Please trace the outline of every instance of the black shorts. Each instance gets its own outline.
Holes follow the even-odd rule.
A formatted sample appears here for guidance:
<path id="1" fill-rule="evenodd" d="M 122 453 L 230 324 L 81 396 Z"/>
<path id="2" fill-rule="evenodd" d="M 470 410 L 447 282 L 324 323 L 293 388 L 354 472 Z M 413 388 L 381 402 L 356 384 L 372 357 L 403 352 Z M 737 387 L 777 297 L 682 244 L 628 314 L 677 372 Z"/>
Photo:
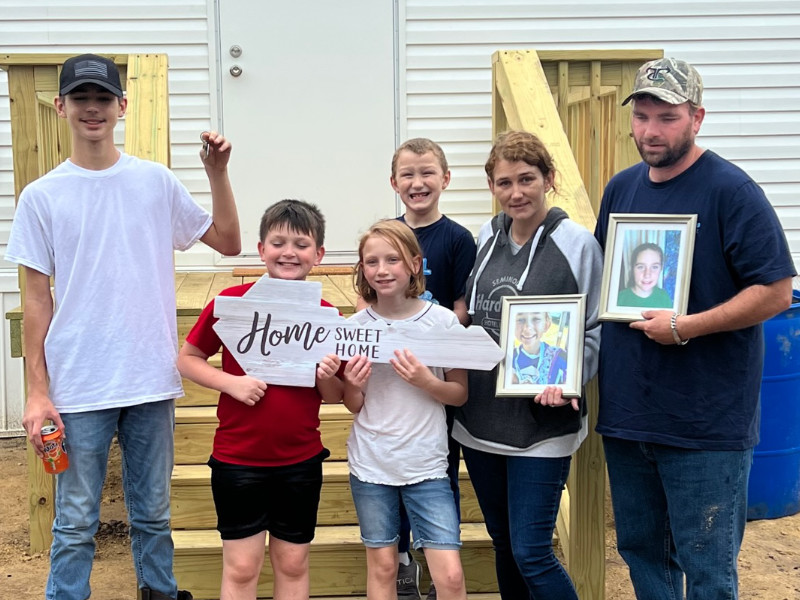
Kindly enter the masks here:
<path id="1" fill-rule="evenodd" d="M 212 468 L 211 485 L 218 521 L 217 528 L 223 539 L 233 540 L 246 538 L 266 530 L 270 535 L 287 542 L 299 544 L 309 543 L 314 538 L 322 479 L 322 461 L 331 454 L 326 448 L 319 455 L 297 464 L 277 467 L 265 467 L 237 465 L 219 461 L 212 456 L 207 463 Z"/>

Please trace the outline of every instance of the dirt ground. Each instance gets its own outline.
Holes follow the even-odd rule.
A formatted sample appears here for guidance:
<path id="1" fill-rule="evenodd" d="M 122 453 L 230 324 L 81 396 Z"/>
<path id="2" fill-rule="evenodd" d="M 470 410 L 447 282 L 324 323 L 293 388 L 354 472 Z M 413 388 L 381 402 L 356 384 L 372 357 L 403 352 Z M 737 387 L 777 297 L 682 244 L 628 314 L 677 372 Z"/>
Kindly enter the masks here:
<path id="1" fill-rule="evenodd" d="M 48 570 L 47 553 L 30 555 L 28 546 L 27 489 L 25 441 L 21 438 L 0 439 L 0 557 L 0 596 L 5 599 L 38 600 L 42 598 Z M 800 600 L 800 514 L 775 520 L 752 521 L 748 525 L 740 560 L 741 600 Z M 93 598 L 104 600 L 135 600 L 136 584 L 130 559 L 123 498 L 120 483 L 119 457 L 116 445 L 112 450 L 111 464 L 103 496 L 96 560 L 92 576 Z M 606 568 L 606 599 L 611 600 L 635 600 L 625 566 L 617 552 L 612 519 L 607 509 Z"/>

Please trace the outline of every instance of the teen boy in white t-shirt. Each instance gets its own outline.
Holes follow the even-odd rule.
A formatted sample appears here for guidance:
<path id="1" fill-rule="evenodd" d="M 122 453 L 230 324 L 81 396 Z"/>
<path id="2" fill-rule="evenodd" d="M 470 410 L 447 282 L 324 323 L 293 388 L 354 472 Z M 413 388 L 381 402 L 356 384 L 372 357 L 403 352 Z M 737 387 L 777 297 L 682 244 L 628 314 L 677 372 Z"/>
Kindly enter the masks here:
<path id="1" fill-rule="evenodd" d="M 25 188 L 21 194 L 5 258 L 24 267 L 26 281 L 24 315 L 28 392 L 23 424 L 36 453 L 42 455 L 41 427 L 50 419 L 64 431 L 71 466 L 56 478 L 56 511 L 46 596 L 47 600 L 83 600 L 90 596 L 89 579 L 93 560 L 100 501 L 110 444 L 116 432 L 122 453 L 124 490 L 131 528 L 132 551 L 140 598 L 144 600 L 189 599 L 191 594 L 178 590 L 172 570 L 173 552 L 169 522 L 169 484 L 173 461 L 174 398 L 184 395 L 176 367 L 177 339 L 173 251 L 187 249 L 199 239 L 224 255 L 238 255 L 241 246 L 238 217 L 227 173 L 231 144 L 214 132 L 204 135 L 210 151 L 202 154 L 212 193 L 213 216 L 193 202 L 187 190 L 165 166 L 121 153 L 114 145 L 113 130 L 127 108 L 117 67 L 108 58 L 83 54 L 64 62 L 55 105 L 59 117 L 67 119 L 72 135 L 71 158 Z M 49 278 L 55 278 L 53 302 Z"/>

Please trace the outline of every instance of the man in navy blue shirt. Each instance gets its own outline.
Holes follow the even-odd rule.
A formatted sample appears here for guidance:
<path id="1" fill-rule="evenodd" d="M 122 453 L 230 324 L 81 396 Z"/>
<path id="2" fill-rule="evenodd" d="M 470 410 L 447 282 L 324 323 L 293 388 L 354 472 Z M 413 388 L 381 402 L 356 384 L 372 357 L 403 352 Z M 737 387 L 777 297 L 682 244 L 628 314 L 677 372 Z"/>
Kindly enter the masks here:
<path id="1" fill-rule="evenodd" d="M 746 522 L 748 476 L 759 429 L 759 397 L 763 360 L 762 322 L 789 307 L 795 270 L 780 223 L 760 187 L 740 169 L 694 141 L 704 119 L 700 73 L 683 61 L 667 58 L 646 63 L 638 72 L 633 92 L 622 104 L 632 101 L 632 133 L 643 162 L 616 174 L 605 190 L 595 234 L 604 247 L 610 213 L 698 215 L 687 315 L 665 310 L 643 310 L 643 320 L 630 323 L 604 323 L 600 356 L 600 410 L 597 431 L 603 435 L 616 522 L 619 552 L 628 564 L 636 595 L 641 600 L 684 599 L 684 580 L 688 599 L 738 598 L 737 558 Z"/>

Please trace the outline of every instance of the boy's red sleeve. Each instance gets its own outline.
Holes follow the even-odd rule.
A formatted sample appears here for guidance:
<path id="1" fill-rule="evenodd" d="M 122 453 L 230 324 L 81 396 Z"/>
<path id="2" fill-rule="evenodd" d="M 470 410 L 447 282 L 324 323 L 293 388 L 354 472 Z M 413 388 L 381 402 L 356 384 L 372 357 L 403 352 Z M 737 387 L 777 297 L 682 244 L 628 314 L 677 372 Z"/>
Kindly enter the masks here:
<path id="1" fill-rule="evenodd" d="M 216 332 L 213 328 L 218 319 L 214 317 L 214 299 L 202 311 L 197 321 L 187 336 L 186 341 L 196 347 L 201 351 L 208 356 L 213 356 L 221 349 L 222 343 Z"/>

